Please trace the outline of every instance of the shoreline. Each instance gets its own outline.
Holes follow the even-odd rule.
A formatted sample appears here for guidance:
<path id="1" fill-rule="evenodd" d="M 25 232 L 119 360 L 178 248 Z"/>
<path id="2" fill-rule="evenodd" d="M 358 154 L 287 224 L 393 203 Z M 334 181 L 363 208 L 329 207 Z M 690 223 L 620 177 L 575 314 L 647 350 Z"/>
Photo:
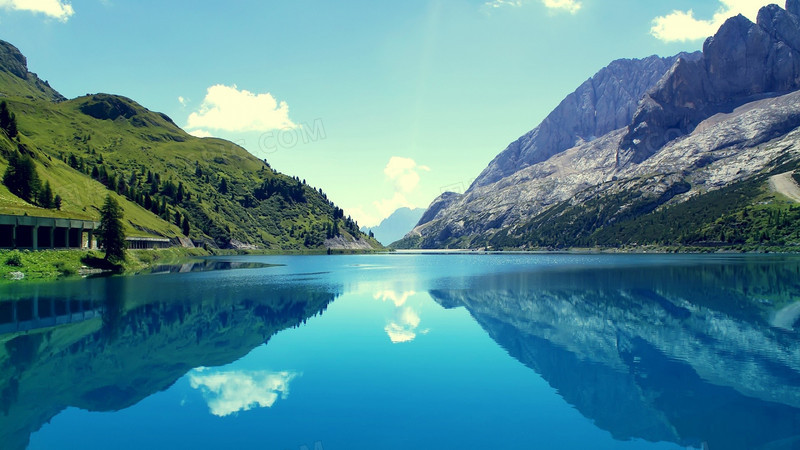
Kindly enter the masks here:
<path id="1" fill-rule="evenodd" d="M 749 249 L 697 247 L 657 247 L 544 249 L 528 250 L 510 249 L 498 250 L 476 249 L 403 249 L 369 250 L 332 249 L 274 250 L 218 250 L 210 251 L 199 248 L 174 247 L 162 249 L 126 250 L 126 261 L 112 270 L 103 260 L 104 253 L 99 250 L 0 250 L 0 283 L 47 281 L 57 281 L 89 276 L 116 275 L 130 276 L 140 274 L 159 265 L 180 264 L 195 259 L 214 256 L 280 255 L 284 256 L 321 255 L 385 254 L 406 255 L 487 255 L 510 254 L 547 255 L 647 254 L 800 254 L 800 246 L 782 247 L 763 246 Z"/>
<path id="2" fill-rule="evenodd" d="M 115 275 L 131 276 L 139 274 L 160 265 L 181 264 L 193 259 L 216 256 L 275 255 L 332 255 L 388 253 L 392 251 L 379 249 L 369 250 L 339 249 L 269 250 L 240 250 L 234 249 L 209 251 L 201 248 L 172 247 L 163 249 L 146 249 L 126 250 L 126 261 L 115 267 L 104 261 L 104 252 L 100 250 L 74 249 L 38 250 L 22 250 L 0 249 L 0 283 L 47 281 L 58 281 L 90 276 Z"/>

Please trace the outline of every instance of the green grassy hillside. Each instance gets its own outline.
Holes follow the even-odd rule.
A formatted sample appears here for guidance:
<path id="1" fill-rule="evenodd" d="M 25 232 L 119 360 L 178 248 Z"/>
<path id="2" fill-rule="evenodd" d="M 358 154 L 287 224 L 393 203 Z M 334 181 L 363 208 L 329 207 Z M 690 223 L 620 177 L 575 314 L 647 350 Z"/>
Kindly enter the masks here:
<path id="1" fill-rule="evenodd" d="M 43 186 L 46 181 L 63 201 L 60 210 L 41 208 L 14 195 L 4 186 L 0 186 L 0 214 L 21 214 L 98 219 L 100 207 L 107 193 L 114 195 L 123 207 L 127 234 L 131 236 L 163 236 L 173 238 L 180 236 L 187 221 L 190 238 L 218 247 L 251 246 L 268 249 L 293 249 L 324 248 L 325 238 L 343 236 L 348 240 L 363 239 L 376 249 L 381 245 L 359 232 L 357 224 L 348 218 L 319 190 L 307 185 L 305 181 L 276 172 L 269 165 L 231 142 L 212 138 L 196 138 L 183 131 L 166 115 L 152 112 L 128 98 L 104 94 L 92 95 L 66 100 L 37 77 L 16 65 L 15 48 L 5 43 L 0 43 L 0 97 L 16 117 L 19 135 L 12 139 L 0 130 L 0 173 L 4 173 L 14 152 L 32 156 Z"/>

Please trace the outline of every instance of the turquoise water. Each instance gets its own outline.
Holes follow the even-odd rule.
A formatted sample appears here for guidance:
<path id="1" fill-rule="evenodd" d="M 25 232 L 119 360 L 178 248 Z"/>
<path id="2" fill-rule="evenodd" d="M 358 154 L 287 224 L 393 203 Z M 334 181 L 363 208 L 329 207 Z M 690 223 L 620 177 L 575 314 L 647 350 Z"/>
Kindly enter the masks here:
<path id="1" fill-rule="evenodd" d="M 3 449 L 106 448 L 125 449 L 351 449 L 704 448 L 715 449 L 800 448 L 800 257 L 787 256 L 595 255 L 508 255 L 257 256 L 222 258 L 195 267 L 163 268 L 160 274 L 0 286 L 0 422 L 0 445 Z"/>

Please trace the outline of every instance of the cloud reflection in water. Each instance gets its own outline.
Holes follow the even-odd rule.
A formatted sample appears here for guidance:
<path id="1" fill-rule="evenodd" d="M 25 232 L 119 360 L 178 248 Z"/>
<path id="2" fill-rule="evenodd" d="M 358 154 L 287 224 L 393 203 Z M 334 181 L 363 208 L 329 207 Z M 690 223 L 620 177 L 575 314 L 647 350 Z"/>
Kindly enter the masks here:
<path id="1" fill-rule="evenodd" d="M 214 371 L 204 368 L 199 368 L 192 371 L 188 377 L 192 388 L 200 390 L 209 407 L 210 412 L 214 415 L 221 417 L 227 416 L 240 411 L 247 411 L 256 407 L 267 408 L 272 407 L 280 394 L 282 399 L 286 399 L 289 393 L 289 382 L 300 374 L 294 372 L 284 371 L 280 372 L 258 371 Z"/>
<path id="2" fill-rule="evenodd" d="M 428 330 L 417 331 L 420 324 L 421 320 L 418 314 L 410 305 L 406 305 L 409 298 L 417 294 L 415 291 L 406 291 L 400 294 L 394 291 L 388 290 L 384 290 L 374 294 L 374 300 L 391 301 L 395 306 L 395 312 L 394 317 L 390 320 L 384 328 L 392 343 L 401 343 L 413 341 L 416 337 L 418 332 L 421 334 L 427 334 Z"/>

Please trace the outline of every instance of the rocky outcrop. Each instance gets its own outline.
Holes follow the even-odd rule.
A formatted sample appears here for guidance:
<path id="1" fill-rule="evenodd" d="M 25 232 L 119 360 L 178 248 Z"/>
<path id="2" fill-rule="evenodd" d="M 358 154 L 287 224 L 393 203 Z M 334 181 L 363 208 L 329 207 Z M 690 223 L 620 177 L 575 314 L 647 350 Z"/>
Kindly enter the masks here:
<path id="1" fill-rule="evenodd" d="M 333 238 L 326 239 L 324 242 L 325 247 L 331 250 L 373 250 L 373 248 L 368 241 L 362 238 L 355 239 L 351 236 L 340 235 Z"/>
<path id="2" fill-rule="evenodd" d="M 629 124 L 643 95 L 657 83 L 676 61 L 682 59 L 693 61 L 699 58 L 699 53 L 678 55 L 668 58 L 653 56 L 643 59 L 621 59 L 613 62 L 581 85 L 577 90 L 566 97 L 544 120 L 540 125 L 511 144 L 492 161 L 473 183 L 472 188 L 490 184 L 529 166 L 548 159 L 552 156 L 581 143 L 590 141 Z"/>
<path id="3" fill-rule="evenodd" d="M 787 93 L 800 88 L 800 16 L 796 15 L 797 3 L 793 0 L 787 3 L 787 10 L 771 4 L 761 9 L 755 24 L 741 15 L 728 19 L 715 36 L 709 38 L 704 44 L 702 58 L 694 61 L 679 60 L 656 86 L 646 94 L 630 125 L 621 145 L 634 153 L 634 163 L 643 161 L 659 150 L 666 142 L 691 132 L 701 121 L 719 112 L 728 112 L 734 108 L 757 99 Z"/>
<path id="4" fill-rule="evenodd" d="M 46 98 L 53 101 L 62 101 L 67 99 L 50 87 L 49 83 L 38 78 L 36 74 L 28 71 L 27 62 L 26 58 L 16 47 L 9 43 L 4 41 L 0 41 L 0 71 L 4 71 L 29 83 L 34 90 L 41 94 Z"/>

